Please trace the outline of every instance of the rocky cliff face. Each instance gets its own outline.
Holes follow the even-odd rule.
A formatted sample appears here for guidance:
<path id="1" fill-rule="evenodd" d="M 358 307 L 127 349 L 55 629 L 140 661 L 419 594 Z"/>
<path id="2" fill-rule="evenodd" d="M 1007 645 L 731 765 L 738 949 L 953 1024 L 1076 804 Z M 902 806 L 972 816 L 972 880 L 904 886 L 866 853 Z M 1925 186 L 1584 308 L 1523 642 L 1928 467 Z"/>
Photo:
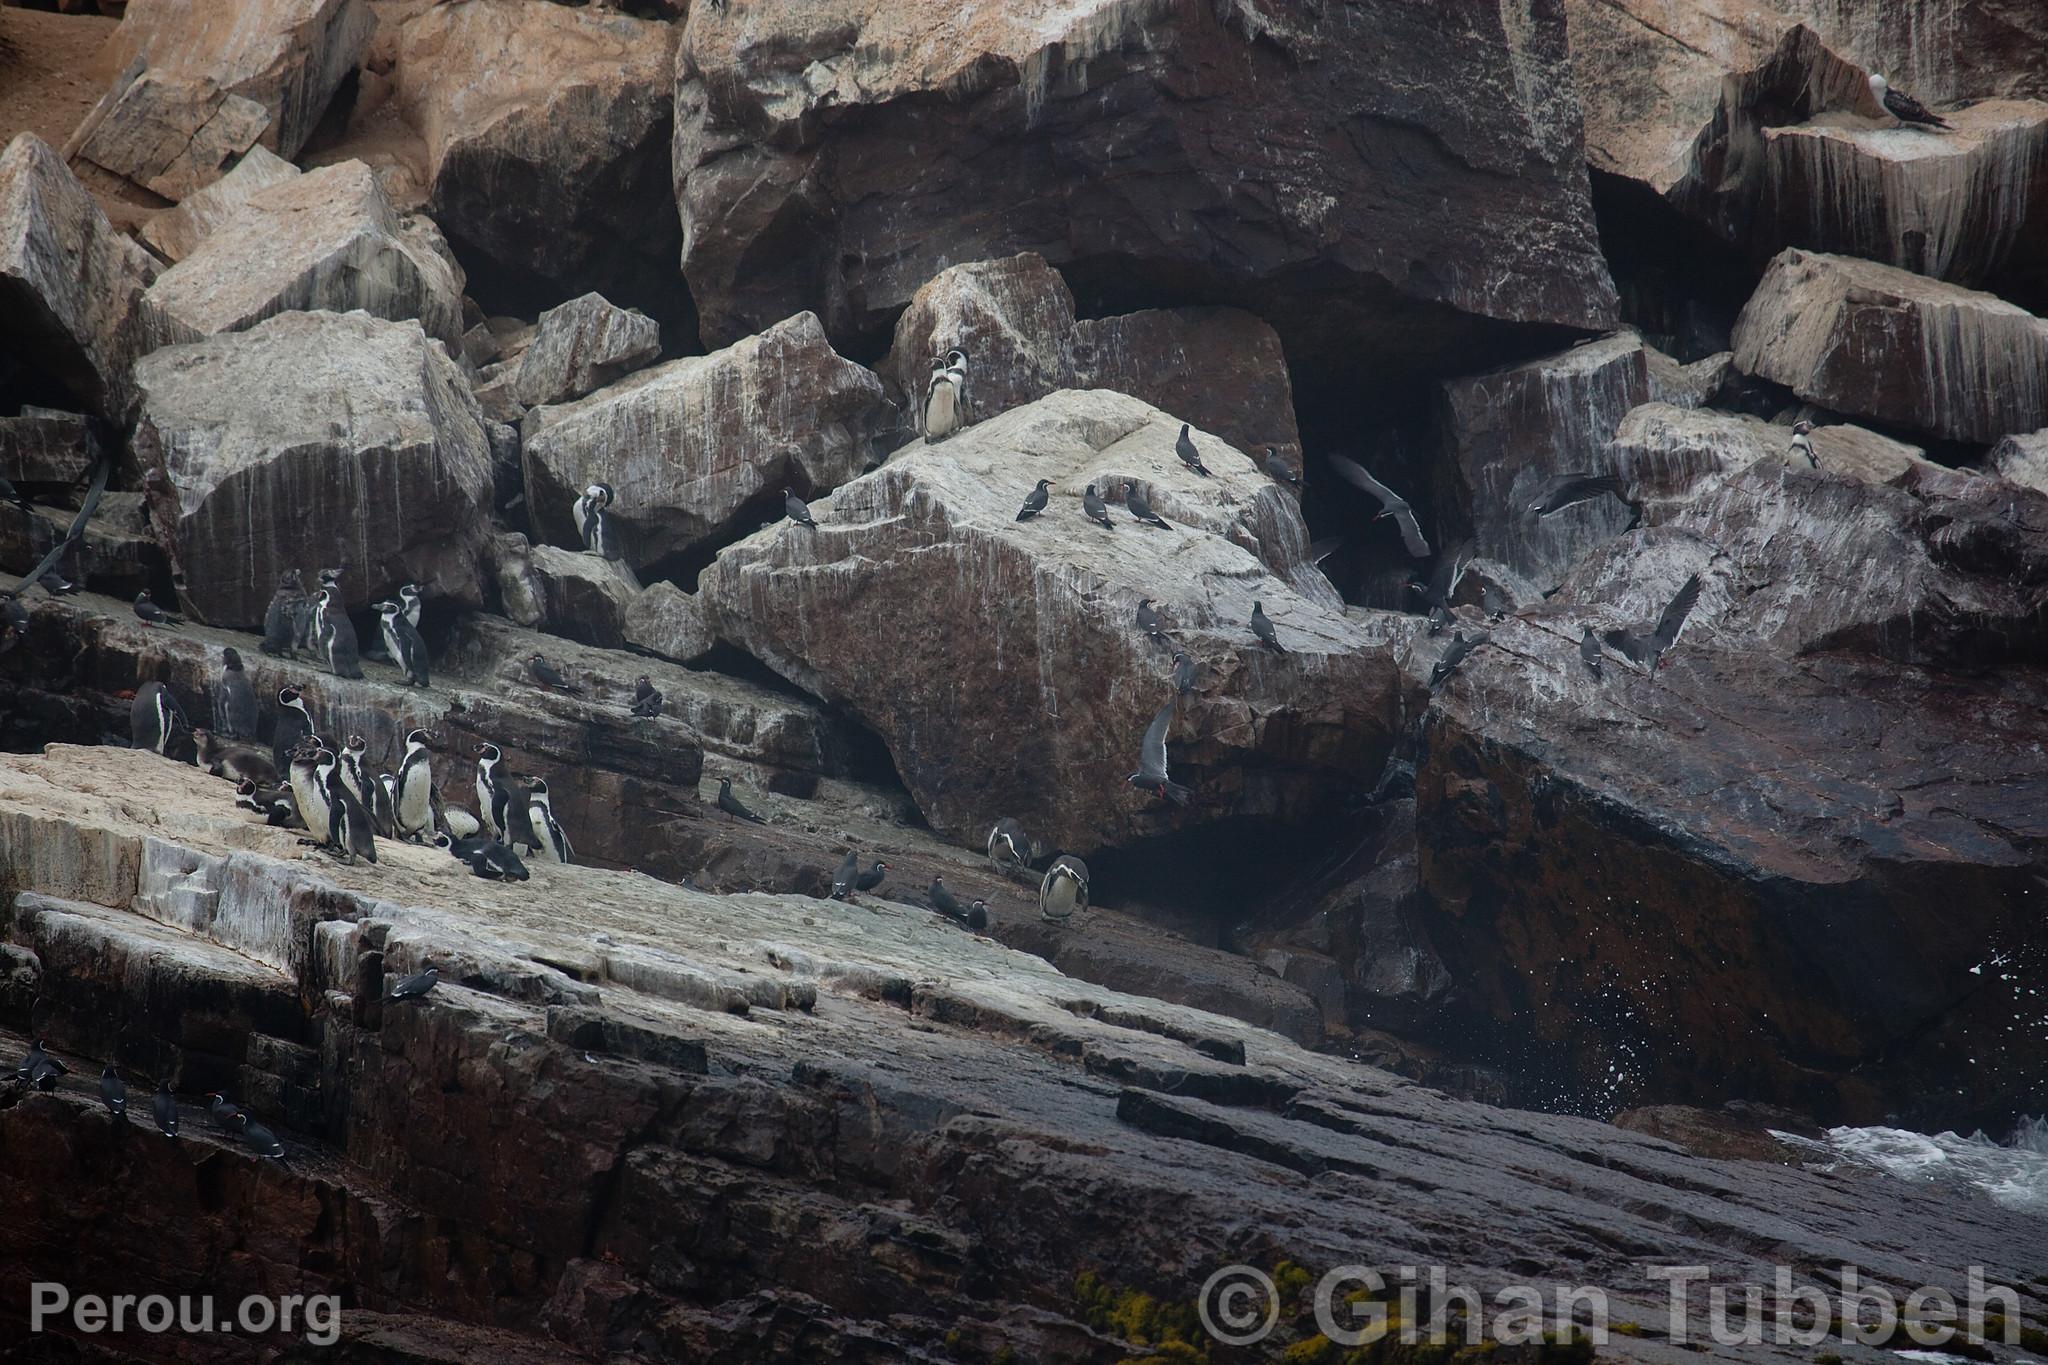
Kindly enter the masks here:
<path id="1" fill-rule="evenodd" d="M 1921 1188 L 1801 1160 L 1771 1133 L 1853 1123 L 2007 1134 L 2048 1109 L 2047 838 L 2048 106 L 2037 8 L 2002 0 L 1520 0 L 1492 7 L 1294 0 L 1025 0 L 1020 4 L 271 0 L 236 8 L 134 0 L 121 22 L 0 13 L 0 1046 L 42 1037 L 73 1069 L 50 1091 L 0 1078 L 1 1338 L 59 1245 L 83 1285 L 339 1294 L 344 1360 L 1408 1360 L 1321 1340 L 1303 1280 L 1345 1263 L 1599 1284 L 1615 1299 L 1603 1358 L 1680 1359 L 1649 1262 L 1711 1264 L 1716 1284 L 1771 1284 L 1773 1262 L 1960 1289 L 1972 1264 L 2017 1286 L 2013 1319 L 2040 1333 L 2048 1246 L 2020 1180 Z M 515 783 L 544 779 L 577 859 L 504 884 L 394 837 L 347 865 L 262 822 L 195 765 L 194 723 L 270 751 L 289 684 L 328 738 L 360 736 L 373 777 L 425 728 L 443 805 L 473 806 L 476 745 L 496 744 Z M 281 577 L 337 569 L 361 668 L 260 632 Z M 1204 1280 L 1235 1260 L 1272 1274 L 1285 1302 L 1261 1343 L 1231 1348 L 1195 1312 Z M 68 1335 L 80 1360 L 310 1359 L 305 1343 Z M 417 586 L 425 682 L 387 658 L 375 604 Z M 1056 853 L 1086 859 L 1086 908 L 1041 919 L 1040 875 Z M 204 1117 L 217 1089 L 284 1136 L 280 1165 Z M 187 1108 L 178 1146 L 139 1123 L 159 1077 Z M 1875 101 L 1875 71 L 1949 125 L 1905 124 Z M 188 718 L 157 754 L 139 744 L 159 696 Z M 78 103 L 57 132 L 18 111 L 61 85 Z M 128 1076 L 129 1120 L 98 1107 L 94 1070 Z M 989 853 L 998 820 L 1020 822 L 1029 867 Z M 385 989 L 432 962 L 442 984 L 413 1006 Z M 251 725 L 222 677 L 232 649 L 259 704 Z M 1500 1350 L 1543 1362 L 1586 1358 L 1564 1338 Z M 848 853 L 880 885 L 829 899 Z"/>

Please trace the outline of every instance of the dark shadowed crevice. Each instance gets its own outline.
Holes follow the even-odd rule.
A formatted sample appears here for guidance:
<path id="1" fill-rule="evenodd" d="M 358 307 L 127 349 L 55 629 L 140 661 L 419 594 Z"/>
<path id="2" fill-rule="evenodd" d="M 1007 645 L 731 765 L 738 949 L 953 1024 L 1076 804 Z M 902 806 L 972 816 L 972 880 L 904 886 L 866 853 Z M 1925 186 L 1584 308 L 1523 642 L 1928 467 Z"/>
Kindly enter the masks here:
<path id="1" fill-rule="evenodd" d="M 1622 321 L 1637 330 L 1647 342 L 1685 364 L 1730 348 L 1729 337 L 1741 307 L 1761 277 L 1764 261 L 1754 261 L 1684 216 L 1642 184 L 1595 170 L 1591 172 L 1592 201 L 1600 243 L 1620 296 Z"/>

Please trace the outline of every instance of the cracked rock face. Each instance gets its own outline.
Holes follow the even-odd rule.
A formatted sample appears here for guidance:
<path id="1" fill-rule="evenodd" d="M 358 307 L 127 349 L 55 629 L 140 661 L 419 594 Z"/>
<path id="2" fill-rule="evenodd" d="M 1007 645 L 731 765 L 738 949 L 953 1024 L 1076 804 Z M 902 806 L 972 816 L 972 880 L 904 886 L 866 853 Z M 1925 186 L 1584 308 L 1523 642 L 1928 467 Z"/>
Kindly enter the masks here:
<path id="1" fill-rule="evenodd" d="M 1077 853 L 1234 816 L 1299 817 L 1333 794 L 1371 781 L 1411 699 L 1399 661 L 1415 619 L 1348 611 L 1306 558 L 1306 539 L 1293 498 L 1209 436 L 1197 439 L 1213 478 L 1186 471 L 1173 453 L 1179 423 L 1134 398 L 1098 390 L 1060 392 L 967 429 L 936 446 L 914 445 L 814 507 L 818 530 L 782 521 L 723 551 L 699 587 L 718 633 L 812 693 L 849 707 L 889 744 L 897 769 L 933 826 L 951 838 L 979 844 L 998 815 L 1014 816 L 1041 838 Z M 1192 805 L 1173 811 L 1126 784 L 1148 721 L 1173 694 L 1169 653 L 1134 624 L 1139 598 L 1153 599 L 1175 643 L 1198 662 L 1195 692 L 1180 705 L 1168 745 L 1173 779 L 1196 789 Z M 1109 531 L 1083 517 L 1079 494 L 1091 482 L 1119 499 L 1124 481 L 1138 481 L 1171 529 L 1139 525 L 1118 505 Z M 1287 654 L 1261 649 L 1248 626 L 1253 601 L 1262 601 Z M 1038 477 L 1054 483 L 1049 510 L 1026 523 L 1014 517 Z"/>
<path id="2" fill-rule="evenodd" d="M 284 313 L 243 331 L 152 352 L 135 369 L 142 411 L 134 440 L 155 524 L 181 582 L 181 596 L 194 612 L 214 624 L 259 627 L 279 575 L 287 568 L 342 566 L 344 599 L 355 610 L 414 580 L 458 602 L 481 604 L 478 560 L 491 486 L 491 461 L 478 409 L 457 367 L 416 322 L 391 322 L 356 313 Z"/>
<path id="3" fill-rule="evenodd" d="M 1472 318 L 1596 328 L 1612 324 L 1616 299 L 1594 238 L 1561 12 L 1553 5 L 1515 6 L 1480 17 L 1436 6 L 1373 2 L 1331 24 L 1279 7 L 1116 0 L 986 7 L 965 24 L 940 0 L 772 0 L 693 13 L 677 58 L 673 174 L 684 231 L 683 265 L 709 343 L 724 343 L 799 309 L 818 310 L 835 338 L 877 336 L 926 281 L 948 265 L 1029 250 L 1113 293 L 1173 283 L 1260 312 L 1295 353 L 1337 367 L 1373 357 L 1396 362 L 1458 343 Z M 1425 66 L 1434 76 L 1423 84 L 1396 74 Z"/>

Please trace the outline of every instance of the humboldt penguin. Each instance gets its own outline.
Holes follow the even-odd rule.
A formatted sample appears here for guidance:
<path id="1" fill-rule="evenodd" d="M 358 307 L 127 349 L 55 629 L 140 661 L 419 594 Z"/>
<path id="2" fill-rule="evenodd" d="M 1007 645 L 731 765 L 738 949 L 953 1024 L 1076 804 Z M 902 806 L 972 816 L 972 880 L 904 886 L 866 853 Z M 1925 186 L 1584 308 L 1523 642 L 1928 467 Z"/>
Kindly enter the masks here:
<path id="1" fill-rule="evenodd" d="M 483 829 L 494 839 L 504 839 L 508 825 L 509 789 L 504 778 L 497 770 L 502 758 L 502 751 L 494 744 L 483 742 L 476 746 L 477 761 L 474 791 L 478 801 L 478 811 Z"/>
<path id="2" fill-rule="evenodd" d="M 1016 870 L 1028 870 L 1036 855 L 1036 849 L 1033 841 L 1020 822 L 1010 817 L 1002 817 L 995 822 L 986 843 L 986 852 L 989 859 L 999 872 L 1007 875 Z"/>
<path id="3" fill-rule="evenodd" d="M 310 734 L 298 746 L 290 762 L 288 779 L 290 790 L 301 820 L 316 845 L 324 840 L 329 830 L 330 818 L 329 803 L 321 773 L 322 756 L 331 756 Z"/>
<path id="4" fill-rule="evenodd" d="M 793 490 L 785 488 L 785 512 L 789 519 L 798 524 L 816 530 L 817 524 L 810 513 L 807 503 L 796 495 Z"/>
<path id="5" fill-rule="evenodd" d="M 562 673 L 543 654 L 536 652 L 528 660 L 529 670 L 536 681 L 549 688 L 566 693 L 581 695 L 583 687 L 570 683 Z"/>
<path id="6" fill-rule="evenodd" d="M 1106 505 L 1097 493 L 1095 484 L 1086 485 L 1083 498 L 1084 512 L 1087 517 L 1107 529 L 1114 530 L 1114 525 L 1110 518 Z"/>
<path id="7" fill-rule="evenodd" d="M 1028 493 L 1015 519 L 1019 522 L 1028 521 L 1044 511 L 1048 505 L 1050 484 L 1047 479 L 1039 479 L 1032 491 Z"/>
<path id="8" fill-rule="evenodd" d="M 1174 707 L 1174 700 L 1170 698 L 1159 710 L 1147 728 L 1141 742 L 1141 752 L 1138 769 L 1126 779 L 1130 784 L 1169 800 L 1178 805 L 1187 805 L 1191 795 L 1189 789 L 1171 781 L 1168 775 L 1166 742 Z"/>
<path id="9" fill-rule="evenodd" d="M 99 1093 L 106 1108 L 116 1119 L 125 1117 L 127 1094 L 125 1084 L 112 1064 L 104 1066 L 99 1083 Z"/>
<path id="10" fill-rule="evenodd" d="M 1140 486 L 1135 481 L 1125 481 L 1125 506 L 1135 521 L 1170 530 L 1171 525 L 1151 509 L 1148 498 Z"/>
<path id="11" fill-rule="evenodd" d="M 331 751 L 321 750 L 315 765 L 328 806 L 326 844 L 346 863 L 358 857 L 370 863 L 376 863 L 375 836 L 369 809 L 342 778 L 340 761 Z"/>
<path id="12" fill-rule="evenodd" d="M 1061 855 L 1054 860 L 1042 878 L 1039 899 L 1042 919 L 1065 923 L 1076 911 L 1087 908 L 1089 892 L 1089 872 L 1085 862 L 1071 855 Z"/>
<path id="13" fill-rule="evenodd" d="M 859 876 L 859 863 L 857 853 L 850 848 L 832 877 L 829 899 L 844 900 L 855 889 Z"/>
<path id="14" fill-rule="evenodd" d="M 574 505 L 574 516 L 583 550 L 606 560 L 616 560 L 623 557 L 608 510 L 616 498 L 610 485 L 600 482 L 587 486 Z"/>
<path id="15" fill-rule="evenodd" d="M 288 827 L 295 822 L 297 815 L 295 801 L 288 786 L 260 786 L 252 781 L 245 780 L 237 785 L 236 807 L 264 816 L 267 825 L 271 827 Z"/>
<path id="16" fill-rule="evenodd" d="M 938 442 L 967 424 L 967 355 L 959 349 L 952 349 L 942 358 L 935 358 L 922 408 L 923 428 L 927 442 Z"/>
<path id="17" fill-rule="evenodd" d="M 178 702 L 163 683 L 150 681 L 138 688 L 131 706 L 131 744 L 135 749 L 147 749 L 167 757 L 169 746 L 181 728 L 190 729 Z"/>
<path id="18" fill-rule="evenodd" d="M 548 785 L 544 778 L 535 777 L 528 788 L 526 798 L 529 823 L 537 841 L 536 850 L 541 860 L 568 864 L 574 861 L 573 849 L 566 833 L 553 813 Z"/>
<path id="19" fill-rule="evenodd" d="M 855 882 L 855 890 L 862 892 L 870 892 L 879 886 L 884 879 L 888 866 L 884 860 L 876 859 L 870 869 L 859 874 Z"/>
<path id="20" fill-rule="evenodd" d="M 431 754 L 439 748 L 429 731 L 417 728 L 408 732 L 404 741 L 404 754 L 394 781 L 393 800 L 393 823 L 397 837 L 413 842 L 421 842 L 434 825 Z"/>
<path id="21" fill-rule="evenodd" d="M 350 734 L 338 754 L 341 779 L 367 812 L 372 809 L 374 777 L 366 768 L 367 742 L 360 734 Z"/>
<path id="22" fill-rule="evenodd" d="M 302 739 L 313 733 L 314 727 L 299 688 L 290 684 L 279 689 L 277 696 L 280 713 L 275 723 L 273 739 L 273 761 L 275 768 L 281 772 L 288 770 L 293 751 Z"/>
<path id="23" fill-rule="evenodd" d="M 1426 558 L 1430 553 L 1430 546 L 1420 527 L 1412 508 L 1407 501 L 1376 479 L 1360 465 L 1344 456 L 1332 455 L 1329 460 L 1332 468 L 1348 482 L 1371 495 L 1381 503 L 1381 510 L 1371 519 L 1375 521 L 1392 518 L 1396 523 L 1408 553 L 1415 558 Z"/>
<path id="24" fill-rule="evenodd" d="M 1646 630 L 1611 630 L 1604 633 L 1605 641 L 1654 676 L 1664 655 L 1675 643 L 1700 595 L 1701 581 L 1697 573 L 1688 578 L 1652 628 Z"/>
<path id="25" fill-rule="evenodd" d="M 1814 425 L 1809 421 L 1802 420 L 1795 423 L 1792 429 L 1793 433 L 1789 449 L 1790 457 L 1795 460 L 1804 459 L 1812 469 L 1819 469 L 1819 463 L 1810 438 Z"/>
<path id="26" fill-rule="evenodd" d="M 338 591 L 334 586 L 321 588 L 318 597 L 316 631 L 325 657 L 331 670 L 336 676 L 359 680 L 364 676 L 360 666 L 357 637 L 353 626 L 342 606 Z"/>
<path id="27" fill-rule="evenodd" d="M 197 761 L 210 775 L 221 776 L 237 782 L 248 781 L 259 786 L 275 786 L 279 777 L 279 772 L 269 756 L 250 746 L 229 742 L 211 730 L 195 727 L 192 732 L 197 750 Z"/>
<path id="28" fill-rule="evenodd" d="M 759 824 L 769 823 L 748 809 L 732 793 L 732 779 L 728 776 L 721 776 L 719 793 L 716 803 L 721 810 L 740 819 Z"/>
<path id="29" fill-rule="evenodd" d="M 145 588 L 138 592 L 133 605 L 133 612 L 136 617 L 147 625 L 162 627 L 179 625 L 183 623 L 183 617 L 164 610 L 153 602 L 149 590 Z"/>
<path id="30" fill-rule="evenodd" d="M 651 679 L 646 675 L 640 675 L 636 681 L 634 696 L 629 708 L 632 715 L 641 718 L 656 718 L 661 714 L 663 703 L 663 694 L 651 684 Z"/>
<path id="31" fill-rule="evenodd" d="M 1278 642 L 1275 628 L 1270 620 L 1263 612 L 1262 604 L 1255 600 L 1250 621 L 1250 627 L 1255 636 L 1267 647 L 1275 652 L 1286 653 L 1285 648 Z"/>
<path id="32" fill-rule="evenodd" d="M 394 984 L 387 998 L 393 1002 L 421 999 L 435 988 L 438 982 L 438 969 L 430 966 L 421 972 L 402 978 Z"/>
<path id="33" fill-rule="evenodd" d="M 428 651 L 425 642 L 412 622 L 408 620 L 402 603 L 388 600 L 377 604 L 387 653 L 404 676 L 408 686 L 430 687 Z"/>
<path id="34" fill-rule="evenodd" d="M 1196 446 L 1192 439 L 1190 425 L 1183 422 L 1176 443 L 1176 453 L 1182 463 L 1191 470 L 1204 477 L 1209 477 L 1210 473 L 1203 464 Z"/>
<path id="35" fill-rule="evenodd" d="M 1868 85 L 1873 95 L 1884 109 L 1902 124 L 1947 129 L 1951 126 L 1908 93 L 1890 88 L 1884 76 L 1874 73 L 1868 77 Z"/>
<path id="36" fill-rule="evenodd" d="M 541 852 L 543 841 L 532 818 L 531 787 L 523 784 L 520 777 L 514 773 L 506 778 L 507 795 L 504 811 L 504 824 L 503 841 L 520 854 L 529 855 Z"/>
<path id="37" fill-rule="evenodd" d="M 435 836 L 435 844 L 469 866 L 473 875 L 481 879 L 526 881 L 530 879 L 529 871 L 513 850 L 497 840 L 479 836 L 456 840 L 443 832 Z"/>
<path id="38" fill-rule="evenodd" d="M 222 669 L 214 696 L 214 730 L 227 738 L 237 740 L 255 740 L 257 734 L 258 712 L 256 697 L 239 653 L 234 647 L 225 647 L 222 652 Z"/>
<path id="39" fill-rule="evenodd" d="M 266 609 L 263 641 L 260 647 L 263 653 L 274 656 L 293 656 L 300 632 L 299 623 L 307 601 L 299 569 L 290 569 L 281 574 L 279 583 Z"/>
<path id="40" fill-rule="evenodd" d="M 168 1138 L 175 1139 L 178 1133 L 179 1123 L 178 1106 L 167 1080 L 159 1080 L 152 1098 L 154 1120 L 161 1133 Z"/>
<path id="41" fill-rule="evenodd" d="M 416 631 L 419 627 L 423 613 L 423 599 L 420 588 L 415 583 L 405 583 L 398 588 L 398 599 L 401 604 L 405 619 Z"/>

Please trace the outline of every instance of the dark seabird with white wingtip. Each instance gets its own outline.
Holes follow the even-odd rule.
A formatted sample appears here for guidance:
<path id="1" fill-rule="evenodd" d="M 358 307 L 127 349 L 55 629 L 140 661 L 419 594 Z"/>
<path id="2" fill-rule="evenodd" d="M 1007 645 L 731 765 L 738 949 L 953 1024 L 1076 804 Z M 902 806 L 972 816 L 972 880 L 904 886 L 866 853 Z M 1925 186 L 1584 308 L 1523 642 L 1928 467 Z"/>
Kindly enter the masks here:
<path id="1" fill-rule="evenodd" d="M 181 616 L 164 610 L 154 602 L 148 589 L 142 589 L 134 599 L 133 614 L 147 625 L 162 627 L 180 625 L 184 621 Z"/>
<path id="2" fill-rule="evenodd" d="M 1085 487 L 1083 498 L 1084 513 L 1091 520 L 1108 529 L 1114 529 L 1106 505 L 1096 490 L 1096 486 L 1091 483 Z"/>
<path id="3" fill-rule="evenodd" d="M 1176 443 L 1176 454 L 1185 466 L 1203 477 L 1209 477 L 1210 473 L 1203 464 L 1196 446 L 1192 439 L 1190 425 L 1183 422 Z"/>
<path id="4" fill-rule="evenodd" d="M 716 803 L 721 810 L 739 819 L 758 824 L 768 824 L 765 819 L 751 811 L 739 801 L 732 791 L 732 779 L 728 776 L 721 776 L 718 796 Z"/>
<path id="5" fill-rule="evenodd" d="M 1628 507 L 1633 515 L 1627 530 L 1633 530 L 1640 524 L 1643 512 L 1642 503 L 1632 495 L 1628 485 L 1617 475 L 1583 472 L 1562 474 L 1548 481 L 1526 507 L 1529 514 L 1539 518 L 1548 517 L 1575 505 L 1611 495 Z"/>
<path id="6" fill-rule="evenodd" d="M 422 972 L 403 978 L 394 984 L 388 998 L 394 1002 L 420 999 L 429 993 L 438 984 L 438 969 L 430 966 Z"/>
<path id="7" fill-rule="evenodd" d="M 1355 462 L 1341 455 L 1331 455 L 1331 467 L 1348 482 L 1368 493 L 1380 502 L 1382 507 L 1372 520 L 1392 518 L 1396 523 L 1409 554 L 1415 558 L 1426 558 L 1430 553 L 1430 546 L 1409 503 Z"/>
<path id="8" fill-rule="evenodd" d="M 874 891 L 884 880 L 888 865 L 884 860 L 876 859 L 869 869 L 860 873 L 856 878 L 855 889 L 862 892 Z"/>
<path id="9" fill-rule="evenodd" d="M 1045 479 L 1039 479 L 1032 491 L 1028 493 L 1015 519 L 1019 522 L 1028 521 L 1043 512 L 1048 507 L 1050 483 Z"/>
<path id="10" fill-rule="evenodd" d="M 829 898 L 843 901 L 854 890 L 860 874 L 858 856 L 855 850 L 849 849 L 833 875 Z"/>
<path id="11" fill-rule="evenodd" d="M 160 1080 L 154 1092 L 152 1101 L 155 1124 L 165 1137 L 175 1139 L 179 1128 L 179 1116 L 177 1103 L 167 1080 Z"/>
<path id="12" fill-rule="evenodd" d="M 1265 448 L 1265 455 L 1263 466 L 1268 475 L 1276 481 L 1294 488 L 1299 491 L 1303 485 L 1302 475 L 1290 464 L 1279 455 L 1276 447 L 1269 445 Z"/>
<path id="13" fill-rule="evenodd" d="M 636 681 L 634 696 L 629 708 L 632 715 L 641 718 L 657 718 L 663 709 L 663 694 L 651 684 L 651 679 L 646 675 L 640 675 Z"/>
<path id="14" fill-rule="evenodd" d="M 99 1093 L 105 1106 L 115 1118 L 125 1117 L 127 1093 L 125 1084 L 112 1065 L 108 1064 L 104 1067 L 99 1083 Z"/>
<path id="15" fill-rule="evenodd" d="M 1468 639 L 1460 632 L 1454 632 L 1452 641 L 1431 671 L 1430 686 L 1432 691 L 1441 686 L 1470 654 L 1480 646 L 1490 641 L 1490 634 L 1482 633 Z"/>
<path id="16" fill-rule="evenodd" d="M 1263 612 L 1262 603 L 1254 601 L 1250 622 L 1251 629 L 1257 638 L 1267 647 L 1275 652 L 1286 653 L 1285 648 L 1278 642 L 1276 631 L 1271 621 Z"/>
<path id="17" fill-rule="evenodd" d="M 806 527 L 816 529 L 817 525 L 805 501 L 797 496 L 792 489 L 785 488 L 785 511 L 789 520 Z"/>
<path id="18" fill-rule="evenodd" d="M 1191 794 L 1189 789 L 1171 781 L 1168 775 L 1167 738 L 1175 702 L 1170 698 L 1156 714 L 1143 736 L 1138 769 L 1126 779 L 1130 784 L 1180 805 L 1187 805 Z"/>
<path id="19" fill-rule="evenodd" d="M 1176 651 L 1173 656 L 1174 667 L 1172 677 L 1177 694 L 1186 695 L 1192 690 L 1196 674 L 1196 665 L 1193 659 L 1183 651 Z"/>
<path id="20" fill-rule="evenodd" d="M 1653 628 L 1646 630 L 1609 630 L 1604 637 L 1606 642 L 1654 675 L 1664 655 L 1675 643 L 1700 594 L 1701 582 L 1698 574 L 1692 574 L 1665 608 Z"/>
<path id="21" fill-rule="evenodd" d="M 1139 522 L 1163 529 L 1171 529 L 1170 524 L 1153 510 L 1145 493 L 1136 482 L 1127 481 L 1125 487 L 1125 504 L 1132 517 Z"/>
<path id="22" fill-rule="evenodd" d="M 1151 604 L 1151 598 L 1140 599 L 1136 612 L 1136 622 L 1140 629 L 1155 643 L 1171 647 L 1164 633 L 1163 621 Z"/>

